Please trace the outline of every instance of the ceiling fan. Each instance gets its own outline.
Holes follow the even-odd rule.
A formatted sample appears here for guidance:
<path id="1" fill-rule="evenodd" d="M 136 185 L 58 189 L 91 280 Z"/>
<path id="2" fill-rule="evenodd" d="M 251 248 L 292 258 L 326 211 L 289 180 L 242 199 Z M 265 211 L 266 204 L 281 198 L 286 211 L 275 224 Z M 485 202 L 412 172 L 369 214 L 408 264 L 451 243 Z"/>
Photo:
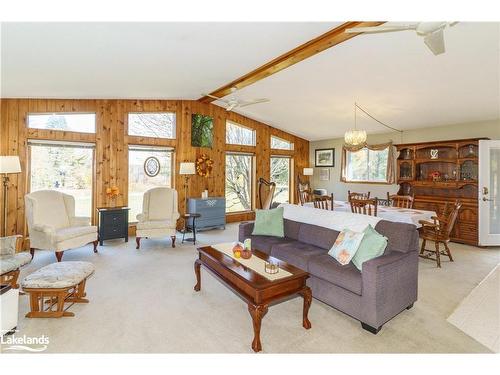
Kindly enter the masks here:
<path id="1" fill-rule="evenodd" d="M 202 96 L 207 96 L 214 99 L 219 100 L 225 103 L 226 103 L 226 111 L 231 111 L 236 108 L 239 108 L 248 106 L 260 103 L 269 102 L 270 100 L 271 99 L 263 98 L 256 99 L 250 100 L 248 101 L 239 99 L 233 96 L 227 99 L 220 98 L 210 94 L 203 93 Z M 233 93 L 238 90 L 237 89 L 236 87 L 232 87 L 231 89 L 231 93 Z"/>
<path id="2" fill-rule="evenodd" d="M 457 22 L 418 22 L 420 23 L 396 24 L 388 24 L 372 27 L 358 27 L 346 29 L 346 33 L 371 33 L 390 32 L 410 30 L 415 30 L 418 35 L 424 38 L 424 42 L 434 55 L 438 55 L 444 53 L 445 51 L 444 37 L 443 32 L 446 27 L 454 26 Z"/>

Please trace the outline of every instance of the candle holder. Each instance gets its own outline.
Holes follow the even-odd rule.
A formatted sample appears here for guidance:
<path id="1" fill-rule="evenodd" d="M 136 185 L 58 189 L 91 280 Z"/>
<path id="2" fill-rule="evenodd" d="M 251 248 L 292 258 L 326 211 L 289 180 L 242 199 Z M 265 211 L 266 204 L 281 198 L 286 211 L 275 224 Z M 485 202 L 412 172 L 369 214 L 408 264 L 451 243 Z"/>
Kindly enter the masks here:
<path id="1" fill-rule="evenodd" d="M 278 265 L 270 262 L 265 262 L 265 272 L 271 274 L 275 274 L 279 272 L 279 268 Z"/>

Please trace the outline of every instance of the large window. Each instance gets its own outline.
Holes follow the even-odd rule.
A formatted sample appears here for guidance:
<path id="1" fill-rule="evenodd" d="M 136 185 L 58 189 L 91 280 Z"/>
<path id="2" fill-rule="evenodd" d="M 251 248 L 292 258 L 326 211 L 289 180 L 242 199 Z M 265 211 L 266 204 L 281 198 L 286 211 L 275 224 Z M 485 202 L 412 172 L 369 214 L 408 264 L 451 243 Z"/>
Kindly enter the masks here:
<path id="1" fill-rule="evenodd" d="M 128 135 L 137 136 L 172 139 L 175 138 L 175 132 L 176 120 L 175 113 L 165 112 L 160 113 L 129 113 L 128 118 Z"/>
<path id="2" fill-rule="evenodd" d="M 280 138 L 275 136 L 271 136 L 271 149 L 294 150 L 294 145 L 293 143 Z"/>
<path id="3" fill-rule="evenodd" d="M 388 175 L 389 147 L 382 150 L 371 150 L 366 147 L 357 151 L 346 151 L 346 157 L 345 178 L 346 182 L 371 182 L 388 183 Z"/>
<path id="4" fill-rule="evenodd" d="M 290 179 L 291 159 L 288 157 L 273 156 L 270 160 L 271 160 L 271 181 L 276 183 L 276 187 L 274 196 L 273 203 L 290 203 Z"/>
<path id="5" fill-rule="evenodd" d="M 80 216 L 91 217 L 92 213 L 93 164 L 94 146 L 89 144 L 67 143 L 37 143 L 29 141 L 30 159 L 30 191 L 49 189 L 57 190 L 72 195 L 75 199 L 75 215 Z"/>
<path id="6" fill-rule="evenodd" d="M 137 221 L 136 215 L 142 212 L 143 193 L 151 188 L 160 186 L 167 187 L 171 187 L 172 175 L 172 150 L 168 149 L 134 146 L 129 146 L 129 186 L 128 191 L 129 221 L 133 222 Z M 146 169 L 149 174 L 159 173 L 152 177 L 147 174 Z M 159 161 L 159 172 L 156 168 Z M 148 161 L 147 165 L 145 166 L 146 161 Z"/>
<path id="7" fill-rule="evenodd" d="M 67 131 L 87 133 L 95 133 L 95 113 L 41 113 L 33 114 L 28 114 L 28 127 L 31 128 Z"/>
<path id="8" fill-rule="evenodd" d="M 226 181 L 225 185 L 226 207 L 226 212 L 239 212 L 252 210 L 253 190 L 253 155 L 233 153 L 226 153 Z"/>
<path id="9" fill-rule="evenodd" d="M 226 143 L 229 144 L 244 145 L 251 146 L 255 146 L 255 130 L 227 121 L 226 124 Z"/>

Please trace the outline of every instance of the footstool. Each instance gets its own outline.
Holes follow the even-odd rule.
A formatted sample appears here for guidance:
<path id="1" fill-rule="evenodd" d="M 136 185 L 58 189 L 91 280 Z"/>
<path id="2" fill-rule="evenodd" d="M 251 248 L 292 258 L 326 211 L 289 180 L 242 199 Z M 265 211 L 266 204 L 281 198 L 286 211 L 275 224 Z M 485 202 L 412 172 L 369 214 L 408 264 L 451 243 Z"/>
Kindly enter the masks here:
<path id="1" fill-rule="evenodd" d="M 88 299 L 83 298 L 86 296 L 85 289 L 86 280 L 94 273 L 94 266 L 92 263 L 79 261 L 69 261 L 50 264 L 27 276 L 21 283 L 23 290 L 29 294 L 31 311 L 25 315 L 28 318 L 54 318 L 74 316 L 74 313 L 64 310 L 64 303 L 71 303 L 70 307 L 75 303 L 88 303 Z M 46 308 L 45 304 L 50 304 Z"/>

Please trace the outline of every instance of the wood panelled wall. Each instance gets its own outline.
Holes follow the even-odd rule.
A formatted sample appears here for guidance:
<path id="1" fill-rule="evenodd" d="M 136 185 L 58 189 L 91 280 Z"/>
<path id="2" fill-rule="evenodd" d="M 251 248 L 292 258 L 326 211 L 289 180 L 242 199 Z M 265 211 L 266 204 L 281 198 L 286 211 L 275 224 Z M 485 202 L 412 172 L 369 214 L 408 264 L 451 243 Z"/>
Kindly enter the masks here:
<path id="1" fill-rule="evenodd" d="M 178 173 L 180 161 L 193 161 L 204 152 L 214 160 L 213 174 L 207 178 L 196 175 L 191 177 L 189 195 L 198 198 L 204 189 L 208 188 L 210 196 L 225 196 L 225 151 L 248 151 L 256 154 L 256 177 L 270 178 L 270 156 L 284 154 L 292 156 L 296 173 L 309 164 L 309 142 L 305 140 L 269 126 L 211 104 L 181 100 L 117 100 L 1 99 L 0 138 L 0 155 L 19 155 L 21 160 L 22 173 L 10 176 L 9 192 L 7 205 L 8 213 L 7 225 L 9 234 L 26 234 L 24 204 L 24 196 L 28 191 L 28 153 L 27 140 L 34 139 L 94 142 L 95 149 L 94 208 L 111 204 L 105 193 L 106 187 L 117 185 L 123 194 L 117 199 L 116 205 L 126 205 L 128 193 L 128 145 L 152 145 L 171 146 L 175 148 L 175 170 L 173 183 L 179 194 L 179 211 L 184 213 L 184 179 Z M 39 112 L 96 112 L 96 134 L 91 134 L 59 131 L 28 129 L 26 124 L 27 114 Z M 160 112 L 163 111 L 176 112 L 176 140 L 171 140 L 131 136 L 127 135 L 127 116 L 129 112 Z M 198 113 L 212 116 L 214 120 L 214 140 L 213 149 L 205 148 L 191 147 L 191 113 Z M 256 130 L 256 147 L 228 145 L 225 142 L 225 129 L 226 119 Z M 270 150 L 270 138 L 271 134 L 292 142 L 295 146 L 293 151 Z M 253 213 L 227 215 L 228 222 L 252 219 Z M 3 216 L 0 223 L 3 227 Z"/>

